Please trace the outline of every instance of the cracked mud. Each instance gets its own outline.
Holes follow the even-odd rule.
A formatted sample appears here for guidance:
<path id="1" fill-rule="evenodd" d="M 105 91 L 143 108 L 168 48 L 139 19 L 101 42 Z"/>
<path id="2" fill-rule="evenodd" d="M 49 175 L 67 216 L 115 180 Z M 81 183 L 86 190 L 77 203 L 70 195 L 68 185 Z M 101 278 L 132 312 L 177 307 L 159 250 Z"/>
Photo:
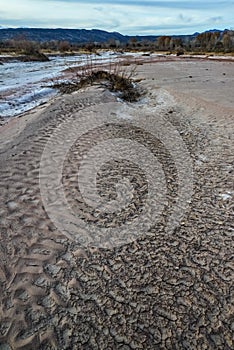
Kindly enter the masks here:
<path id="1" fill-rule="evenodd" d="M 131 236 L 129 241 L 114 244 L 116 237 L 111 237 L 112 247 L 105 247 L 101 236 L 92 244 L 83 244 L 78 240 L 70 238 L 60 231 L 47 212 L 41 195 L 39 177 L 42 154 L 49 139 L 56 134 L 57 127 L 66 121 L 77 124 L 79 116 L 90 111 L 100 115 L 113 106 L 128 111 L 131 105 L 117 100 L 114 95 L 97 87 L 57 99 L 51 104 L 42 110 L 31 112 L 31 121 L 25 121 L 26 116 L 14 124 L 2 128 L 0 154 L 0 189 L 1 197 L 0 220 L 0 349 L 192 349 L 233 349 L 234 316 L 233 309 L 233 158 L 233 106 L 223 107 L 213 103 L 207 94 L 205 100 L 197 93 L 187 102 L 184 84 L 175 87 L 161 78 L 162 87 L 156 88 L 150 80 L 153 68 L 159 73 L 161 68 L 148 65 L 139 68 L 138 74 L 147 77 L 141 84 L 149 90 L 144 102 L 134 107 L 143 118 L 147 115 L 149 125 L 159 113 L 174 127 L 189 153 L 193 167 L 193 192 L 183 217 L 171 233 L 164 230 L 174 207 L 186 204 L 176 201 L 178 190 L 178 169 L 167 148 L 157 139 L 142 129 L 130 128 L 127 119 L 122 119 L 120 124 L 110 124 L 83 135 L 70 149 L 64 160 L 62 178 L 65 197 L 72 211 L 86 223 L 111 230 L 127 222 L 131 223 L 143 210 L 149 189 L 145 171 L 128 160 L 112 160 L 102 165 L 97 174 L 97 191 L 104 199 L 116 201 L 116 184 L 124 178 L 131 184 L 133 193 L 130 203 L 116 215 L 111 212 L 104 214 L 86 204 L 77 184 L 77 167 L 89 149 L 100 142 L 117 138 L 131 139 L 145 145 L 156 157 L 165 176 L 165 183 L 159 181 L 157 186 L 166 185 L 163 205 L 157 220 L 145 234 Z M 222 63 L 199 62 L 202 68 L 217 66 Z M 186 66 L 196 77 L 194 65 Z M 226 63 L 225 69 L 233 69 L 231 64 Z M 166 70 L 174 70 L 172 66 L 166 66 Z M 178 67 L 174 61 L 176 75 Z M 62 145 L 64 140 L 58 140 Z"/>

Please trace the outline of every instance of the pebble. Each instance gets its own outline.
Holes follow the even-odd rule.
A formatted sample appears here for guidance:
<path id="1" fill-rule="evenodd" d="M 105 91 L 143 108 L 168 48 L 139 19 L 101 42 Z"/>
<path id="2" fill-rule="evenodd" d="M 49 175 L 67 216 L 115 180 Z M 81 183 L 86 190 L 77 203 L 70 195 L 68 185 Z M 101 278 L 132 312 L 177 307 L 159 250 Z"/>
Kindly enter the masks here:
<path id="1" fill-rule="evenodd" d="M 10 211 L 15 211 L 17 209 L 18 205 L 19 204 L 13 201 L 11 201 L 7 203 L 7 207 L 8 207 Z"/>

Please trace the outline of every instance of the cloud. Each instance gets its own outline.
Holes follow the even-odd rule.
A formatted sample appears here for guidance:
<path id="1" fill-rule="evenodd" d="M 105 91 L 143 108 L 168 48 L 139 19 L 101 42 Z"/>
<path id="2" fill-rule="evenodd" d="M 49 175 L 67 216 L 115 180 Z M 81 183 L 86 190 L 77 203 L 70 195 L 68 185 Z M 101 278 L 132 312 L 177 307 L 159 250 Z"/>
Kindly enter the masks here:
<path id="1" fill-rule="evenodd" d="M 169 32 L 175 34 L 176 31 L 178 35 L 179 34 L 183 34 L 196 32 L 192 29 L 194 28 L 194 24 L 189 24 L 181 26 L 180 24 L 171 24 L 165 25 L 167 24 L 163 25 L 143 26 L 140 25 L 131 27 L 131 34 L 134 35 L 134 33 L 139 33 L 139 35 L 152 35 L 153 32 L 155 35 L 166 32 L 167 33 Z"/>
<path id="2" fill-rule="evenodd" d="M 187 16 L 183 15 L 184 14 L 179 14 L 178 19 L 180 22 L 181 24 L 181 22 L 184 23 L 188 23 L 192 22 L 193 18 L 194 17 L 189 16 L 191 17 Z"/>
<path id="3" fill-rule="evenodd" d="M 211 9 L 218 8 L 222 6 L 233 5 L 234 1 L 216 0 L 217 1 L 209 0 L 206 1 L 202 0 L 189 0 L 191 1 L 183 0 L 178 1 L 168 0 L 161 1 L 153 0 L 113 0 L 111 3 L 112 6 L 119 5 L 123 6 L 152 7 L 176 9 Z M 102 5 L 100 4 L 110 5 L 110 0 L 99 0 L 101 1 L 93 0 L 41 0 L 41 2 L 60 2 L 78 4 L 95 4 Z"/>
<path id="4" fill-rule="evenodd" d="M 4 12 L 0 13 L 0 25 L 10 26 L 15 27 L 19 26 L 56 28 L 83 28 L 87 29 L 96 28 L 111 31 L 118 31 L 123 34 L 138 35 L 136 34 L 158 35 L 165 34 L 169 35 L 174 34 L 188 34 L 193 32 L 206 30 L 218 25 L 220 29 L 228 28 L 232 26 L 234 22 L 234 0 L 218 0 L 214 1 L 194 0 L 163 0 L 165 1 L 148 0 L 83 0 L 0 0 L 0 7 Z"/>
<path id="5" fill-rule="evenodd" d="M 94 10 L 96 10 L 100 12 L 102 12 L 106 9 L 105 8 L 100 6 L 98 7 L 94 7 Z"/>
<path id="6" fill-rule="evenodd" d="M 219 23 L 223 20 L 223 17 L 221 16 L 215 16 L 217 17 L 212 17 L 211 16 L 210 21 L 218 24 Z"/>

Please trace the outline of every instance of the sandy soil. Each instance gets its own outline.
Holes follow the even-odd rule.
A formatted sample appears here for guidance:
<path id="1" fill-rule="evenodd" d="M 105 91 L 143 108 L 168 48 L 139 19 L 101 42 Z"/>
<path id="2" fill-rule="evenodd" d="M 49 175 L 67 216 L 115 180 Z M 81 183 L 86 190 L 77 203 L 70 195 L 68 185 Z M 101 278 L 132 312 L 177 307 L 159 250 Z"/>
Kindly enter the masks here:
<path id="1" fill-rule="evenodd" d="M 95 86 L 68 96 L 57 97 L 53 102 L 35 109 L 0 128 L 0 190 L 1 196 L 0 219 L 0 349 L 219 349 L 233 349 L 234 313 L 233 304 L 233 165 L 234 69 L 233 62 L 183 59 L 183 60 L 151 62 L 137 66 L 136 78 L 146 93 L 139 102 L 130 104 L 122 101 L 102 87 Z M 100 160 L 102 167 L 97 169 L 97 192 L 114 203 L 122 198 L 120 194 L 116 197 L 117 183 L 127 178 L 128 182 L 121 185 L 122 190 L 131 183 L 133 194 L 128 204 L 116 214 L 99 212 L 101 204 L 93 209 L 98 198 L 91 193 L 89 205 L 84 200 L 93 172 L 94 157 Z M 81 166 L 85 166 L 78 183 L 77 173 Z M 137 147 L 138 142 L 148 149 L 148 153 Z M 117 160 L 116 148 L 125 156 Z M 132 225 L 140 217 L 139 227 Z M 89 152 L 92 148 L 96 149 L 93 156 Z M 62 176 L 56 176 L 59 168 Z M 61 198 L 61 186 L 64 194 Z"/>

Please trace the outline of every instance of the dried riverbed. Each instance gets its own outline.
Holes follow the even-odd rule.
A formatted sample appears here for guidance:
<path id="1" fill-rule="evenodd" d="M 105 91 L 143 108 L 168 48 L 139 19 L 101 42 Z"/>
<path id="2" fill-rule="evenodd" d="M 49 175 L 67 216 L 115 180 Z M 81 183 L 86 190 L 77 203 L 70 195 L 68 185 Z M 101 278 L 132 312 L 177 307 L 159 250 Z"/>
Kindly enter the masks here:
<path id="1" fill-rule="evenodd" d="M 187 61 L 153 62 L 137 66 L 137 76 L 140 86 L 148 92 L 138 103 L 125 103 L 98 85 L 73 94 L 58 97 L 51 103 L 37 108 L 1 128 L 0 159 L 1 224 L 0 267 L 0 349 L 233 349 L 233 202 L 233 116 L 234 108 L 232 96 L 233 80 L 233 62 Z M 93 165 L 98 159 L 96 187 L 92 193 L 86 192 L 92 184 Z M 122 202 L 117 209 L 118 215 L 112 215 L 117 201 Z M 141 216 L 138 229 L 134 229 L 133 223 Z M 105 215 L 102 210 L 106 202 L 111 203 L 110 211 L 105 206 Z M 63 165 L 57 182 L 59 164 Z M 99 195 L 105 202 L 98 202 Z"/>

